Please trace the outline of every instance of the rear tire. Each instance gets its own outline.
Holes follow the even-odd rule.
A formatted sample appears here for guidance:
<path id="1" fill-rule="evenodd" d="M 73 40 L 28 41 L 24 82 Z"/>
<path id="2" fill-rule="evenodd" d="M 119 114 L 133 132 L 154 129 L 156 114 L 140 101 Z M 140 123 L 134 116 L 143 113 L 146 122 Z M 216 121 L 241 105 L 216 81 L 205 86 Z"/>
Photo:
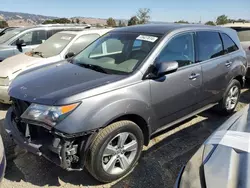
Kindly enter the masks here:
<path id="1" fill-rule="evenodd" d="M 99 132 L 90 146 L 85 164 L 87 169 L 93 177 L 95 177 L 98 181 L 107 183 L 118 179 L 124 176 L 130 172 L 135 166 L 141 154 L 142 149 L 144 141 L 142 132 L 138 125 L 133 122 L 129 121 L 120 121 L 112 124 L 106 127 Z"/>
<path id="2" fill-rule="evenodd" d="M 223 96 L 223 98 L 219 103 L 216 109 L 222 114 L 224 115 L 228 115 L 234 112 L 235 109 L 238 103 L 240 95 L 241 89 L 241 85 L 239 81 L 234 79 L 234 80 L 231 81 L 226 90 Z"/>

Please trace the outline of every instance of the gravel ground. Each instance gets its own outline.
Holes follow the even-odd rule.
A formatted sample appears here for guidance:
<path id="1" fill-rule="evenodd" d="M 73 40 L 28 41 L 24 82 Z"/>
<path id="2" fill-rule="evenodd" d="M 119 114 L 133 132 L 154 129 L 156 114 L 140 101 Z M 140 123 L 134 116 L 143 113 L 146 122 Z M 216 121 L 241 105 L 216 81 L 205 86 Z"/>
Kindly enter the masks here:
<path id="1" fill-rule="evenodd" d="M 1 185 L 2 188 L 22 188 L 45 187 L 62 187 L 66 188 L 85 187 L 105 187 L 124 188 L 133 187 L 138 188 L 153 187 L 164 188 L 173 187 L 177 176 L 181 168 L 191 157 L 208 136 L 226 120 L 229 118 L 220 116 L 210 110 L 202 113 L 195 117 L 172 128 L 167 130 L 160 134 L 155 136 L 151 141 L 148 147 L 145 147 L 141 158 L 138 164 L 135 168 L 133 172 L 123 179 L 111 184 L 102 185 L 95 180 L 86 172 L 68 172 L 58 167 L 43 158 L 26 152 L 22 149 L 18 147 L 8 138 L 3 130 L 3 122 L 8 106 L 0 105 L 0 129 L 6 149 L 7 163 L 6 175 Z M 248 89 L 244 89 L 238 106 L 237 105 L 237 110 L 241 109 L 245 105 L 250 103 L 250 92 Z"/>

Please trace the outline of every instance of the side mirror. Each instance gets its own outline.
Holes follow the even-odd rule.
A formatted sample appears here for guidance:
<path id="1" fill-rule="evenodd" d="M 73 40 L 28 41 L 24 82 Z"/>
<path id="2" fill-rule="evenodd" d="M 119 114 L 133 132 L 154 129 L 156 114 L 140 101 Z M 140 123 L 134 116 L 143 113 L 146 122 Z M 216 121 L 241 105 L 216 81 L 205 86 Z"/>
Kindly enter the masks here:
<path id="1" fill-rule="evenodd" d="M 65 57 L 66 59 L 71 58 L 75 56 L 75 53 L 73 52 L 68 52 Z"/>
<path id="2" fill-rule="evenodd" d="M 16 42 L 16 46 L 19 47 L 26 46 L 26 42 L 25 44 L 24 40 L 17 40 Z"/>
<path id="3" fill-rule="evenodd" d="M 164 75 L 168 73 L 171 73 L 177 71 L 178 67 L 179 67 L 178 62 L 174 61 L 172 62 L 163 62 L 159 64 L 159 67 L 157 72 L 157 76 L 159 77 Z"/>

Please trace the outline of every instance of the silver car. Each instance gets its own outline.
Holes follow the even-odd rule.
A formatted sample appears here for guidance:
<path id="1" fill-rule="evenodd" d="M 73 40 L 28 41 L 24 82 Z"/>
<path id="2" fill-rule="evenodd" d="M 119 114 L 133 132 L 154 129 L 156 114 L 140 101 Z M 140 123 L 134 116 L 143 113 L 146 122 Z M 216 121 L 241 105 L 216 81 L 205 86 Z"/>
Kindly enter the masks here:
<path id="1" fill-rule="evenodd" d="M 0 62 L 7 58 L 15 55 L 21 53 L 29 51 L 34 48 L 35 48 L 49 38 L 49 37 L 58 32 L 66 30 L 82 30 L 91 26 L 87 25 L 79 25 L 79 26 L 68 24 L 64 25 L 60 24 L 56 25 L 57 24 L 53 24 L 51 25 L 42 25 L 38 26 L 28 27 L 17 28 L 10 31 L 9 31 L 0 37 Z"/>
<path id="2" fill-rule="evenodd" d="M 77 32 L 79 31 L 65 31 L 57 33 L 36 48 L 29 52 L 19 54 L 15 56 L 6 59 L 0 63 L 0 103 L 10 104 L 10 99 L 7 93 L 10 84 L 15 77 L 19 74 L 25 70 L 33 68 L 39 66 L 59 61 L 69 58 L 77 54 L 81 51 L 92 42 L 112 29 L 88 29 L 83 31 Z"/>
<path id="3" fill-rule="evenodd" d="M 250 27 L 250 23 L 230 23 L 223 26 L 231 28 L 237 31 L 238 35 L 239 38 L 242 46 L 245 51 L 247 56 L 248 65 L 249 68 L 250 67 Z M 248 70 L 246 74 L 246 78 L 249 79 L 250 79 L 250 68 Z"/>

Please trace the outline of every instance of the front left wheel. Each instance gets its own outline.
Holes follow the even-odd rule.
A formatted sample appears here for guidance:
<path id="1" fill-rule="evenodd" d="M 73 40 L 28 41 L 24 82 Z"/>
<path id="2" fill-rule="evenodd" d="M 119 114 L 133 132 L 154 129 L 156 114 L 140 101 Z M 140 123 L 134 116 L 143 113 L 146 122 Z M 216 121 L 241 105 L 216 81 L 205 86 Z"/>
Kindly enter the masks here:
<path id="1" fill-rule="evenodd" d="M 101 182 L 110 182 L 119 179 L 127 174 L 133 169 L 137 162 L 141 154 L 142 149 L 144 140 L 143 138 L 143 134 L 139 126 L 133 122 L 129 121 L 120 121 L 112 124 L 101 130 L 97 135 L 90 147 L 88 155 L 86 162 L 86 168 L 95 178 Z"/>

